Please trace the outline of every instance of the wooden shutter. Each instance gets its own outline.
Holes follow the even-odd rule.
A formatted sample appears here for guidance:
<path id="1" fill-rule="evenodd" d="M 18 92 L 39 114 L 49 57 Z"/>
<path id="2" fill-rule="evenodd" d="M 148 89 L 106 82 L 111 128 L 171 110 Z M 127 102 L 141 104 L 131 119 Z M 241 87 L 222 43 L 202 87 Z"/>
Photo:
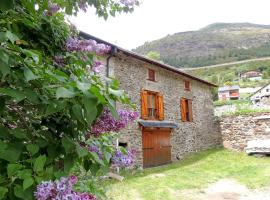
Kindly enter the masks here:
<path id="1" fill-rule="evenodd" d="M 148 112 L 147 97 L 147 91 L 143 90 L 141 92 L 141 118 L 144 119 L 148 119 Z"/>
<path id="2" fill-rule="evenodd" d="M 157 96 L 157 108 L 156 106 L 158 118 L 160 120 L 164 120 L 164 98 L 162 94 L 158 93 Z"/>
<path id="3" fill-rule="evenodd" d="M 181 98 L 180 102 L 181 114 L 181 118 L 183 122 L 186 122 L 187 121 L 186 112 L 186 99 L 182 98 Z"/>
<path id="4" fill-rule="evenodd" d="M 192 106 L 192 100 L 188 100 L 188 104 L 189 114 L 189 121 L 193 122 L 191 121 L 193 121 L 193 117 Z"/>

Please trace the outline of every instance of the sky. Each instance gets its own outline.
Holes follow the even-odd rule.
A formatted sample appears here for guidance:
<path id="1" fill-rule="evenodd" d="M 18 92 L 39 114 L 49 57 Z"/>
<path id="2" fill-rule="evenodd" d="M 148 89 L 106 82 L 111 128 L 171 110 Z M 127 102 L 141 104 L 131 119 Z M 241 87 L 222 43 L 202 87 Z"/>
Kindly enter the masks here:
<path id="1" fill-rule="evenodd" d="M 130 50 L 143 44 L 148 41 L 152 41 L 163 37 L 169 34 L 180 32 L 196 30 L 213 23 L 220 22 L 225 22 L 229 23 L 236 22 L 247 22 L 261 24 L 270 24 L 270 0 L 140 0 L 141 3 L 139 7 L 136 7 L 133 13 L 125 14 L 119 14 L 115 17 L 110 17 L 106 21 L 102 18 L 97 17 L 94 10 L 90 7 L 86 13 L 81 12 L 75 17 L 71 17 L 70 21 L 80 30 L 117 45 Z"/>

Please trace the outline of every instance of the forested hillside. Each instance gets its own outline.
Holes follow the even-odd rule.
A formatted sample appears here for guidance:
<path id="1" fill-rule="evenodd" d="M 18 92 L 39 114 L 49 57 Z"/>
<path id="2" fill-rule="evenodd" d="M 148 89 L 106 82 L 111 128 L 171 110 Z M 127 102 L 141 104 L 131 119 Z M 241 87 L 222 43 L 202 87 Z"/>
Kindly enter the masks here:
<path id="1" fill-rule="evenodd" d="M 216 23 L 208 26 L 197 31 L 184 32 L 176 33 L 172 35 L 169 35 L 161 39 L 150 42 L 147 42 L 143 45 L 133 50 L 138 53 L 146 55 L 146 54 L 151 51 L 160 53 L 160 58 L 163 62 L 173 66 L 180 67 L 180 68 L 205 66 L 217 64 L 255 58 L 270 56 L 270 26 L 266 25 L 261 25 L 246 23 Z"/>

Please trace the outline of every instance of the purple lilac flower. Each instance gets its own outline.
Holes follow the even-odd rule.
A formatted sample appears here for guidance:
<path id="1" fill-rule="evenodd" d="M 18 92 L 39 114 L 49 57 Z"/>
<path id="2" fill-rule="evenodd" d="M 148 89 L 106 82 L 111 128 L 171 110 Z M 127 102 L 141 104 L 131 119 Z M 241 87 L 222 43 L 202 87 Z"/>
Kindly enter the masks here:
<path id="1" fill-rule="evenodd" d="M 89 144 L 88 150 L 91 152 L 95 152 L 102 161 L 103 157 L 103 152 L 102 151 L 97 145 L 91 144 L 90 146 Z"/>
<path id="2" fill-rule="evenodd" d="M 127 152 L 128 153 L 124 154 L 119 150 L 121 149 L 117 149 L 114 156 L 113 155 L 111 160 L 113 165 L 114 166 L 122 168 L 127 168 L 132 166 L 135 162 L 135 157 L 136 151 L 134 150 L 127 150 Z"/>
<path id="3" fill-rule="evenodd" d="M 98 61 L 94 61 L 93 67 L 92 70 L 97 73 L 100 73 L 102 66 L 103 68 L 102 62 Z"/>
<path id="4" fill-rule="evenodd" d="M 112 132 L 117 132 L 122 129 L 126 127 L 128 124 L 132 122 L 138 118 L 138 113 L 133 111 L 119 110 L 118 111 L 118 112 L 120 119 L 118 120 L 113 117 L 108 109 L 104 109 L 104 110 L 101 116 L 97 121 L 92 127 L 91 129 L 91 133 L 96 135 L 98 136 L 99 134 L 114 131 Z"/>
<path id="5" fill-rule="evenodd" d="M 61 66 L 64 65 L 65 59 L 63 57 L 59 56 L 54 56 L 53 58 L 53 62 L 57 65 Z"/>
<path id="6" fill-rule="evenodd" d="M 37 200 L 46 200 L 54 198 L 56 196 L 55 185 L 52 181 L 45 181 L 43 182 L 37 186 L 37 190 L 34 194 Z"/>
<path id="7" fill-rule="evenodd" d="M 87 11 L 88 6 L 86 2 L 86 0 L 80 0 L 78 3 L 79 8 L 85 12 Z"/>
<path id="8" fill-rule="evenodd" d="M 120 0 L 120 2 L 123 6 L 127 7 L 132 8 L 134 7 L 137 2 L 138 4 L 138 1 L 136 0 Z"/>
<path id="9" fill-rule="evenodd" d="M 48 10 L 46 14 L 50 16 L 51 16 L 58 12 L 60 8 L 57 4 L 54 4 L 50 2 L 48 8 Z"/>
<path id="10" fill-rule="evenodd" d="M 95 53 L 99 55 L 102 55 L 108 53 L 111 49 L 112 48 L 108 45 L 102 44 L 103 43 L 98 43 L 94 40 L 88 39 L 90 40 L 80 40 L 76 38 L 69 38 L 67 41 L 66 46 L 67 50 L 73 52 L 71 51 L 84 52 Z"/>
<path id="11" fill-rule="evenodd" d="M 75 176 L 69 176 L 71 177 L 67 178 L 62 177 L 61 179 L 54 182 L 51 181 L 43 182 L 37 186 L 37 190 L 34 194 L 35 198 L 38 200 L 96 200 L 95 196 L 91 194 L 77 192 L 73 191 L 72 187 L 77 181 L 77 177 Z"/>

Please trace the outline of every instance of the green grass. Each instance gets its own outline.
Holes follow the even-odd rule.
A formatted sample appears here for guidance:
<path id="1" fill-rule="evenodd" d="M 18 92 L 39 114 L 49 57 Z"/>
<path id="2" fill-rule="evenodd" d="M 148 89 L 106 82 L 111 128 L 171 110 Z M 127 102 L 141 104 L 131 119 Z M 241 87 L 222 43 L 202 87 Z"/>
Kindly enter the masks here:
<path id="1" fill-rule="evenodd" d="M 238 100 L 220 100 L 214 101 L 214 106 L 218 106 L 229 105 L 235 105 L 244 104 L 248 104 L 248 105 L 252 103 L 248 100 L 242 99 Z"/>
<path id="2" fill-rule="evenodd" d="M 238 153 L 222 149 L 213 149 L 191 155 L 182 161 L 174 163 L 170 165 L 148 169 L 141 171 L 134 171 L 124 172 L 123 174 L 125 178 L 123 182 L 119 182 L 111 180 L 104 183 L 102 183 L 108 187 L 108 196 L 116 200 L 165 200 L 172 200 L 181 199 L 179 196 L 179 192 L 186 189 L 199 189 L 206 188 L 208 184 L 213 183 L 222 178 L 233 178 L 244 184 L 250 188 L 258 188 L 270 184 L 270 158 L 257 158 L 245 155 L 244 153 Z M 162 174 L 162 177 L 155 177 L 155 174 Z"/>

